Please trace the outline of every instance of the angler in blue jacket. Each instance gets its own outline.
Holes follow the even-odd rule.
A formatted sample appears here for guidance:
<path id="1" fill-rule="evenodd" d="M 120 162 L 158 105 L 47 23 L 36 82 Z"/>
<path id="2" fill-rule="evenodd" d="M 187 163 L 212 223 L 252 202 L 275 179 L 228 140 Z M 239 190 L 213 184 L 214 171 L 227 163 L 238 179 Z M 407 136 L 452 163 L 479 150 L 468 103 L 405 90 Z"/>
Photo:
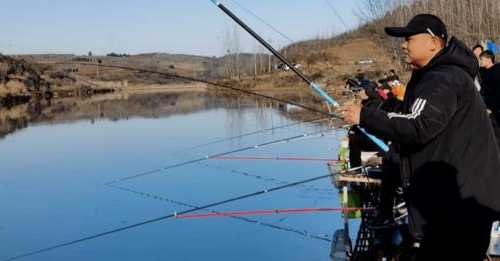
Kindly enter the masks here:
<path id="1" fill-rule="evenodd" d="M 413 18 L 406 27 L 388 27 L 385 32 L 391 36 L 405 38 L 401 46 L 407 63 L 413 67 L 412 76 L 407 88 L 403 104 L 402 113 L 389 113 L 378 109 L 351 104 L 342 107 L 346 121 L 357 124 L 379 137 L 393 142 L 399 149 L 401 179 L 408 208 L 410 229 L 418 247 L 414 249 L 418 260 L 483 260 L 487 250 L 492 222 L 500 217 L 500 156 L 492 126 L 484 103 L 474 84 L 474 78 L 478 73 L 479 65 L 471 50 L 454 37 L 449 40 L 446 27 L 438 17 L 422 13 Z"/>

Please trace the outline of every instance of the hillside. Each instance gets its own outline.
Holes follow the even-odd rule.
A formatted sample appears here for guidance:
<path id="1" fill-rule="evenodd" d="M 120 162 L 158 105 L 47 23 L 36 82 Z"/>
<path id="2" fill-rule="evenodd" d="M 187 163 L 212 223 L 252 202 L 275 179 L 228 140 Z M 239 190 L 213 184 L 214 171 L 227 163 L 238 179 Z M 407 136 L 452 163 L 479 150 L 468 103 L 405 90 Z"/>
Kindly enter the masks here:
<path id="1" fill-rule="evenodd" d="M 368 36 L 361 37 L 353 35 L 342 39 L 314 40 L 293 44 L 287 51 L 290 60 L 303 66 L 301 70 L 312 80 L 318 83 L 337 99 L 344 100 L 352 99 L 352 93 L 346 92 L 345 81 L 361 73 L 374 80 L 380 79 L 390 70 L 395 70 L 405 79 L 409 78 L 409 73 L 399 59 L 378 42 L 376 38 Z M 309 100 L 321 101 L 305 83 L 300 80 L 292 71 L 285 71 L 275 70 L 270 73 L 262 74 L 255 78 L 250 76 L 240 80 L 235 79 L 225 81 L 240 87 L 268 93 L 274 92 L 287 93 L 296 99 L 305 102 Z"/>
<path id="2" fill-rule="evenodd" d="M 409 78 L 410 69 L 402 60 L 403 56 L 400 49 L 401 39 L 392 38 L 385 35 L 384 28 L 388 26 L 403 26 L 414 16 L 421 13 L 430 13 L 441 17 L 448 27 L 450 37 L 454 36 L 471 46 L 491 39 L 500 45 L 500 9 L 490 6 L 500 6 L 500 0 L 477 1 L 473 0 L 465 0 L 461 1 L 447 0 L 423 1 L 414 0 L 406 1 L 404 5 L 399 1 L 366 0 L 362 1 L 363 5 L 358 15 L 365 23 L 357 29 L 332 38 L 324 39 L 316 39 L 294 43 L 284 48 L 281 53 L 286 55 L 289 60 L 303 65 L 302 70 L 314 80 L 322 84 L 331 94 L 340 99 L 351 99 L 350 95 L 345 95 L 343 86 L 346 79 L 359 73 L 363 73 L 373 80 L 381 78 L 385 72 L 394 69 L 405 83 Z M 301 96 L 310 96 L 312 92 L 291 73 L 275 72 L 260 76 L 256 80 L 246 79 L 241 86 L 257 89 L 284 89 L 301 86 L 293 90 Z"/>
<path id="3" fill-rule="evenodd" d="M 240 64 L 238 71 L 241 75 L 249 74 L 249 70 L 253 72 L 253 66 L 244 66 L 252 63 L 255 55 L 242 53 L 238 54 L 231 54 L 221 57 L 213 57 L 189 55 L 160 53 L 151 53 L 131 55 L 125 54 L 116 54 L 112 53 L 105 56 L 87 56 L 65 55 L 25 55 L 16 57 L 32 63 L 45 63 L 49 64 L 58 63 L 98 63 L 145 69 L 148 70 L 175 73 L 186 76 L 207 79 L 216 79 L 225 77 L 227 73 L 237 74 L 236 70 L 232 71 L 231 67 L 237 62 Z M 78 75 L 105 81 L 119 81 L 126 80 L 132 83 L 150 83 L 159 84 L 178 83 L 178 79 L 166 79 L 157 75 L 133 72 L 121 70 L 91 67 L 64 65 L 66 66 L 56 66 L 56 69 L 78 71 Z"/>

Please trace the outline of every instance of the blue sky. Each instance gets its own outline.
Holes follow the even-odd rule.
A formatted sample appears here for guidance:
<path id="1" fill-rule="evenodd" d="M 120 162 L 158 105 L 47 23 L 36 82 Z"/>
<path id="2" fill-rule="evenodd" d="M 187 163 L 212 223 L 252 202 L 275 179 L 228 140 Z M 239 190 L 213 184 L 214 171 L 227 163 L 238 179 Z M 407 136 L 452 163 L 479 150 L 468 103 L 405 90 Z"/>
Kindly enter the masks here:
<path id="1" fill-rule="evenodd" d="M 86 54 L 89 50 L 96 54 L 103 54 L 111 52 L 130 53 L 161 52 L 219 56 L 224 52 L 223 39 L 226 32 L 235 30 L 235 24 L 208 0 L 188 0 L 182 1 L 162 0 L 100 0 L 34 0 L 14 1 L 2 0 L 2 13 L 0 20 L 3 29 L 0 39 L 0 52 L 7 54 L 44 53 L 65 53 Z M 324 0 L 290 1 L 292 0 L 223 0 L 222 2 L 237 14 L 266 39 L 271 40 L 274 46 L 279 47 L 290 42 L 278 34 L 239 7 L 234 1 L 252 11 L 294 40 L 299 40 L 328 35 L 345 30 L 345 26 L 339 20 Z M 354 13 L 362 0 L 329 0 L 336 8 L 349 27 L 355 27 L 359 23 Z M 243 51 L 254 51 L 256 43 L 245 32 L 239 31 Z"/>

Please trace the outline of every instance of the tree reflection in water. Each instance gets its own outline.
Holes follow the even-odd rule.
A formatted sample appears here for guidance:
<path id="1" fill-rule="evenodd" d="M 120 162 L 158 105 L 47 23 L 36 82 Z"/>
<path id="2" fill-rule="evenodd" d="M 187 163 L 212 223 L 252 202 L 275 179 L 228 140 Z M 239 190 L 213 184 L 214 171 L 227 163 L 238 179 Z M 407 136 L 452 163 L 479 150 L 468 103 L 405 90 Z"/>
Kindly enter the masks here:
<path id="1" fill-rule="evenodd" d="M 162 118 L 177 115 L 187 114 L 199 111 L 222 108 L 229 110 L 229 117 L 226 130 L 230 136 L 241 134 L 246 120 L 243 116 L 246 109 L 258 109 L 257 120 L 259 127 L 268 128 L 268 123 L 272 122 L 272 115 L 265 112 L 282 107 L 275 102 L 268 102 L 251 98 L 239 97 L 223 97 L 203 92 L 185 92 L 145 93 L 131 93 L 119 92 L 84 98 L 42 99 L 44 98 L 33 99 L 27 103 L 9 107 L 0 107 L 0 139 L 19 130 L 26 128 L 32 124 L 53 124 L 88 120 L 92 123 L 100 119 L 107 119 L 113 121 L 126 120 L 130 118 Z M 307 119 L 301 114 L 286 114 L 291 117 L 301 119 Z M 308 115 L 314 117 L 318 115 Z"/>

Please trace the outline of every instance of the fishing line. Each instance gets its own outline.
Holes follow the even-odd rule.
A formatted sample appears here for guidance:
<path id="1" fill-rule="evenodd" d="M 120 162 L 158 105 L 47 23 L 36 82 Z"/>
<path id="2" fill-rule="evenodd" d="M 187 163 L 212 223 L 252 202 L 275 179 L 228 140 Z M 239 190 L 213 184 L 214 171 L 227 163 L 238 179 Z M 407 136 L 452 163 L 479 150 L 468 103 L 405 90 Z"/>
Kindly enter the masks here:
<path id="1" fill-rule="evenodd" d="M 285 185 L 259 191 L 252 193 L 246 194 L 232 198 L 198 207 L 175 213 L 169 214 L 130 225 L 121 227 L 75 240 L 40 249 L 35 251 L 29 252 L 5 259 L 2 261 L 10 261 L 36 255 L 72 245 L 95 239 L 120 232 L 134 228 L 140 227 L 149 224 L 154 223 L 168 219 L 173 218 L 178 215 L 189 214 L 201 210 L 203 210 L 222 205 L 270 193 L 282 190 L 299 185 L 309 183 L 328 178 L 341 173 L 332 173 L 295 182 Z M 360 167 L 349 170 L 354 171 L 358 169 L 363 169 Z"/>
<path id="2" fill-rule="evenodd" d="M 285 34 L 276 28 L 271 24 L 265 20 L 249 9 L 242 5 L 242 4 L 235 0 L 229 0 L 232 2 L 240 8 L 267 26 L 275 32 L 287 40 L 291 43 L 295 42 L 295 41 Z"/>
<path id="3" fill-rule="evenodd" d="M 330 1 L 331 0 L 325 0 L 325 1 L 334 14 L 340 21 L 344 26 L 344 28 L 346 31 L 346 33 L 349 29 L 347 28 L 349 28 L 347 24 L 340 14 Z"/>

